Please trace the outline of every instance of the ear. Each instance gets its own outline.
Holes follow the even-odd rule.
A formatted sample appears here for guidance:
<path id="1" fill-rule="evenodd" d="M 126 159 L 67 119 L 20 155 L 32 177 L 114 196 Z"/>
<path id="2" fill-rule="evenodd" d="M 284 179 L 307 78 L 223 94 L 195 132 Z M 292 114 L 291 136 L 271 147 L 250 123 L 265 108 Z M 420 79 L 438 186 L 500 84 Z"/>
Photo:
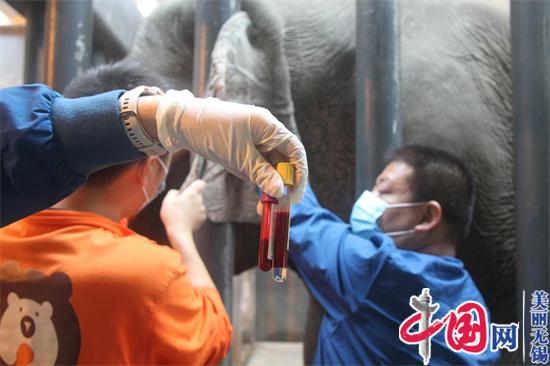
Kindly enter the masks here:
<path id="1" fill-rule="evenodd" d="M 137 162 L 136 171 L 137 177 L 139 181 L 140 181 L 142 185 L 147 185 L 151 174 L 152 165 L 152 160 L 149 156 L 148 158 L 141 160 Z"/>
<path id="2" fill-rule="evenodd" d="M 283 23 L 278 14 L 271 7 L 268 1 L 243 1 L 243 10 L 231 16 L 220 29 L 212 54 L 209 82 L 207 86 L 207 96 L 213 96 L 228 101 L 254 105 L 266 108 L 291 131 L 297 133 L 291 90 L 291 78 L 283 43 L 284 35 Z M 204 201 L 208 211 L 208 218 L 214 222 L 235 222 L 258 223 L 258 217 L 255 210 L 258 199 L 255 185 L 249 182 L 245 182 L 226 172 L 217 164 L 199 157 L 194 159 L 190 172 L 182 186 L 186 186 L 199 177 L 208 183 L 204 193 Z M 221 202 L 219 197 L 225 197 Z"/>
<path id="3" fill-rule="evenodd" d="M 52 316 L 53 312 L 53 310 L 52 305 L 47 301 L 45 301 L 40 304 L 41 311 L 44 315 L 44 316 L 48 318 Z"/>
<path id="4" fill-rule="evenodd" d="M 421 223 L 415 226 L 415 230 L 419 232 L 426 232 L 431 231 L 437 228 L 441 224 L 442 220 L 442 208 L 438 201 L 431 200 L 424 206 L 423 211 L 422 219 Z"/>
<path id="5" fill-rule="evenodd" d="M 224 24 L 220 30 L 212 54 L 212 59 L 207 92 L 220 99 L 259 106 L 266 108 L 272 113 L 292 131 L 297 133 L 291 90 L 291 78 L 283 43 L 284 32 L 283 23 L 279 16 L 271 7 L 268 2 L 253 1 L 242 5 L 247 12 L 239 12 L 230 17 Z"/>
<path id="6" fill-rule="evenodd" d="M 8 295 L 7 300 L 9 306 L 15 306 L 15 305 L 19 300 L 19 299 L 18 295 L 14 292 L 10 292 Z"/>

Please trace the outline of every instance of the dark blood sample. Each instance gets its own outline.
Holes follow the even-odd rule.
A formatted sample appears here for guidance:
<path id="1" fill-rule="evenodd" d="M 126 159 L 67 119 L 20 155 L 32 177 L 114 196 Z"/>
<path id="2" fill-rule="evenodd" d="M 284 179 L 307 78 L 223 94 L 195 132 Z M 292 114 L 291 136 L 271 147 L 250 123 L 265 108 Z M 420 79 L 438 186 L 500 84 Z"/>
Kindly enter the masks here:
<path id="1" fill-rule="evenodd" d="M 273 268 L 282 268 L 286 269 L 288 261 L 289 217 L 289 213 L 287 210 L 282 212 L 277 212 L 275 220 L 274 245 L 274 249 Z"/>
<path id="2" fill-rule="evenodd" d="M 272 269 L 272 261 L 269 254 L 269 245 L 271 238 L 272 226 L 271 228 L 273 205 L 278 203 L 276 199 L 264 193 L 263 192 L 260 199 L 262 203 L 262 214 L 260 238 L 259 246 L 258 259 L 258 268 L 263 271 L 268 271 Z"/>

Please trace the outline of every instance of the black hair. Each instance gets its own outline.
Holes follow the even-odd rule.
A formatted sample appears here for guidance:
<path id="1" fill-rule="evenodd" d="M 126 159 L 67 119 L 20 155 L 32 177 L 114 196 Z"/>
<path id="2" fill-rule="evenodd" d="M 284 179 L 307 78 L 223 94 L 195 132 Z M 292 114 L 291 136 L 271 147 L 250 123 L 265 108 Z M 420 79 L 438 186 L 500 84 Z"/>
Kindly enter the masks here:
<path id="1" fill-rule="evenodd" d="M 458 244 L 468 235 L 472 220 L 475 200 L 475 187 L 473 177 L 471 172 L 464 162 L 454 155 L 441 149 L 415 144 L 400 146 L 388 154 L 387 162 L 401 161 L 413 168 L 413 172 L 408 182 L 414 201 L 424 201 L 435 200 L 441 205 L 443 213 L 443 220 L 447 223 L 453 240 Z"/>
<path id="2" fill-rule="evenodd" d="M 164 80 L 157 74 L 147 69 L 144 65 L 137 61 L 124 60 L 113 63 L 104 64 L 88 70 L 72 79 L 68 86 L 64 90 L 63 95 L 67 98 L 75 98 L 94 95 L 114 90 L 121 89 L 130 90 L 141 85 L 156 86 L 164 90 L 166 89 Z"/>
<path id="3" fill-rule="evenodd" d="M 63 95 L 67 98 L 76 98 L 95 95 L 118 89 L 129 90 L 141 85 L 156 86 L 164 90 L 166 89 L 165 81 L 160 76 L 149 70 L 142 64 L 136 61 L 124 60 L 113 63 L 101 65 L 88 70 L 72 79 L 68 86 L 64 90 Z M 95 172 L 89 175 L 86 184 L 96 187 L 100 187 L 107 184 L 136 162 L 132 162 L 108 167 Z M 167 163 L 168 154 L 162 158 Z"/>

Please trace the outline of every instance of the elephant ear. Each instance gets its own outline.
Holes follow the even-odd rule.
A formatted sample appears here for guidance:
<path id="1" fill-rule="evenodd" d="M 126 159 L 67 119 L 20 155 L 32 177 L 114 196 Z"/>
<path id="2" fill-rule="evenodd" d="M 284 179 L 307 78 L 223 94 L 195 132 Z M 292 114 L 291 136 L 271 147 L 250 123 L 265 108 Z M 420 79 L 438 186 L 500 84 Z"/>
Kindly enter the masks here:
<path id="1" fill-rule="evenodd" d="M 290 84 L 290 75 L 283 47 L 283 36 L 282 27 L 255 27 L 248 14 L 244 12 L 238 12 L 228 19 L 221 28 L 212 53 L 212 60 L 206 94 L 223 100 L 255 105 L 267 108 L 292 131 L 297 134 Z M 259 219 L 256 212 L 256 206 L 259 196 L 253 183 L 243 181 L 227 172 L 219 165 L 195 155 L 190 173 L 183 185 L 187 185 L 196 178 L 201 178 L 208 183 L 204 193 L 204 199 L 209 219 L 214 222 L 258 223 Z"/>

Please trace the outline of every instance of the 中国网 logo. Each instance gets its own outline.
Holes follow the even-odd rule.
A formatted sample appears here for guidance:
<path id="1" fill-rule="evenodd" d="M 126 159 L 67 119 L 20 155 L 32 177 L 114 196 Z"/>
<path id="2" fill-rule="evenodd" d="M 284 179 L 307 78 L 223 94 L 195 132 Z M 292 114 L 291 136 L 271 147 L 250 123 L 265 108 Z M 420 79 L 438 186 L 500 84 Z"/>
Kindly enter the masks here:
<path id="1" fill-rule="evenodd" d="M 431 338 L 441 331 L 445 330 L 445 343 L 454 352 L 463 352 L 475 355 L 485 352 L 488 346 L 493 353 L 499 350 L 515 351 L 518 347 L 518 333 L 519 323 L 499 324 L 493 323 L 489 324 L 487 311 L 483 305 L 476 301 L 465 301 L 456 308 L 451 310 L 440 319 L 431 321 L 432 315 L 438 311 L 439 303 L 433 302 L 428 288 L 424 288 L 419 296 L 410 296 L 409 305 L 416 311 L 403 321 L 399 328 L 399 337 L 402 342 L 412 345 L 418 345 L 418 351 L 423 360 L 424 365 L 428 365 L 431 355 Z M 546 346 L 549 341 L 546 337 Z M 413 331 L 414 327 L 418 331 Z"/>

